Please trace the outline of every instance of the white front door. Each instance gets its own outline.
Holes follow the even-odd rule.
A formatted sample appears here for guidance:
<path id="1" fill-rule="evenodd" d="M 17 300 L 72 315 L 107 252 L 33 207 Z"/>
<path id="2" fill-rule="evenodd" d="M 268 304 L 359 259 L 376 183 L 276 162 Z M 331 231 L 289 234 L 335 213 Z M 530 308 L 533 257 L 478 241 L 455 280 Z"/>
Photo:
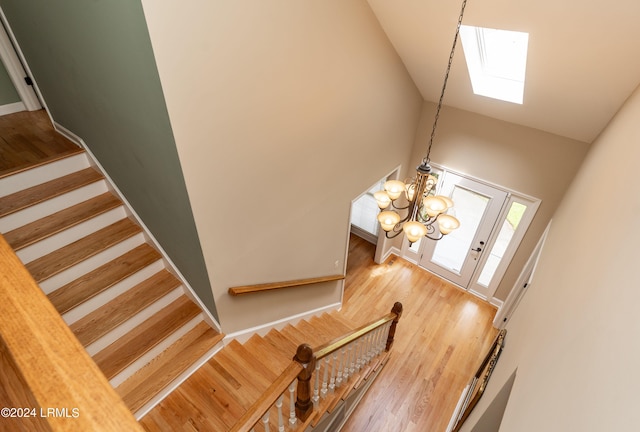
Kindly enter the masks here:
<path id="1" fill-rule="evenodd" d="M 459 219 L 461 224 L 460 228 L 438 241 L 424 241 L 424 245 L 420 249 L 419 265 L 463 287 L 467 287 L 483 253 L 487 248 L 489 237 L 498 220 L 503 206 L 509 193 L 481 183 L 452 173 L 446 172 L 438 194 L 448 196 L 454 201 L 455 217 Z"/>

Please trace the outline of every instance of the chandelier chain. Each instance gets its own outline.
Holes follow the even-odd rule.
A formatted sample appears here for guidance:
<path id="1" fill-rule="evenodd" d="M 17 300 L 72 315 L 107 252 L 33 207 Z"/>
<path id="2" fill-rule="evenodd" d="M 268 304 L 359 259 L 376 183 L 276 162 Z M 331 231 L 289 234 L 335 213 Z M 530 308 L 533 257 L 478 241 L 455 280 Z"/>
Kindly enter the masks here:
<path id="1" fill-rule="evenodd" d="M 459 35 L 460 29 L 462 23 L 467 0 L 463 0 L 462 5 L 452 46 L 445 75 L 442 89 L 437 107 L 433 125 L 431 133 L 426 157 L 424 159 L 424 163 L 429 163 L 429 157 L 435 135 L 437 125 L 444 97 L 449 75 Z"/>

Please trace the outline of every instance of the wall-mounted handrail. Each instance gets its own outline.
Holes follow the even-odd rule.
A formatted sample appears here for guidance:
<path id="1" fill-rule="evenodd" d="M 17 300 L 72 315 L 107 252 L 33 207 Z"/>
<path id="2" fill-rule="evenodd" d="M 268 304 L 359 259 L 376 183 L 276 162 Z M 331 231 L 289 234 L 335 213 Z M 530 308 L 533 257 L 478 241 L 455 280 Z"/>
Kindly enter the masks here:
<path id="1" fill-rule="evenodd" d="M 319 369 L 323 359 L 340 350 L 344 351 L 346 347 L 368 336 L 367 343 L 371 350 L 382 349 L 388 352 L 393 344 L 397 324 L 402 314 L 403 307 L 400 302 L 396 302 L 390 313 L 381 318 L 364 325 L 315 349 L 306 344 L 301 344 L 298 348 L 293 361 L 277 379 L 234 425 L 231 432 L 249 431 L 262 419 L 268 421 L 268 412 L 277 401 L 281 401 L 288 389 L 292 400 L 296 386 L 295 415 L 291 412 L 291 418 L 295 425 L 296 418 L 304 422 L 312 413 L 319 394 Z M 351 372 L 353 375 L 354 361 L 358 370 L 364 365 L 365 361 L 371 361 L 371 353 L 361 349 L 359 359 L 356 352 L 346 360 L 351 359 Z M 314 370 L 316 374 L 316 385 L 312 395 L 311 380 Z M 334 385 L 336 365 L 333 364 L 331 380 Z M 327 371 L 323 383 L 323 392 L 327 387 Z M 349 365 L 344 361 L 345 371 L 349 370 Z M 342 370 L 337 373 L 342 377 Z M 297 378 L 297 385 L 293 384 Z M 381 330 L 387 330 L 386 334 Z"/>
<path id="2" fill-rule="evenodd" d="M 34 410 L 29 412 L 33 419 L 0 419 L 0 421 L 34 421 L 28 425 L 34 430 L 63 431 L 81 430 L 102 431 L 143 431 L 138 423 L 42 291 L 22 264 L 4 238 L 0 235 L 0 326 L 0 360 L 7 375 L 3 385 L 13 407 Z"/>
<path id="3" fill-rule="evenodd" d="M 228 293 L 233 296 L 239 296 L 257 292 L 261 292 L 308 285 L 341 280 L 345 279 L 345 275 L 331 275 L 327 276 L 310 278 L 260 284 L 241 286 L 232 287 L 228 289 Z"/>

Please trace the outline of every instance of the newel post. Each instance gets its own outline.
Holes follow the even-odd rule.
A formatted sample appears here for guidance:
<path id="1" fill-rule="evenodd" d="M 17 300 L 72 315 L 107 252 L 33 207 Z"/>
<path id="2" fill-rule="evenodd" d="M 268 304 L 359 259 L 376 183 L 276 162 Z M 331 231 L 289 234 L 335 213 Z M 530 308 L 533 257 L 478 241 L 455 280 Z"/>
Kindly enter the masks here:
<path id="1" fill-rule="evenodd" d="M 315 366 L 315 359 L 312 348 L 306 344 L 301 344 L 297 349 L 296 355 L 294 356 L 294 360 L 302 365 L 303 368 L 298 375 L 297 398 L 295 405 L 295 411 L 297 416 L 301 421 L 305 421 L 311 414 L 313 410 L 313 404 L 311 400 L 311 393 L 310 382 Z"/>
<path id="2" fill-rule="evenodd" d="M 385 350 L 389 351 L 393 344 L 397 324 L 399 320 L 402 315 L 403 310 L 403 306 L 400 302 L 396 302 L 392 308 L 391 312 L 396 314 L 396 316 L 393 320 L 390 326 Z"/>

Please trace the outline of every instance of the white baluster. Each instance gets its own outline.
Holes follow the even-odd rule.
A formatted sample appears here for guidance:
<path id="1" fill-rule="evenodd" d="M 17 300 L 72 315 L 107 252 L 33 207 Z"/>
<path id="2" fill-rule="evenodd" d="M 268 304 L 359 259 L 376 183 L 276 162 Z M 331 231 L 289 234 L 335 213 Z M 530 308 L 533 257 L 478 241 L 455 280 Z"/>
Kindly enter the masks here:
<path id="1" fill-rule="evenodd" d="M 326 396 L 328 391 L 328 375 L 330 356 L 327 356 L 325 359 L 322 387 L 321 392 L 321 396 L 323 400 Z"/>
<path id="2" fill-rule="evenodd" d="M 315 382 L 314 393 L 312 399 L 313 403 L 316 408 L 319 402 L 319 393 L 320 385 L 319 380 L 320 374 L 321 360 L 320 360 L 316 362 L 315 371 Z"/>
<path id="3" fill-rule="evenodd" d="M 353 347 L 353 343 L 350 343 L 347 348 L 347 356 L 346 360 L 345 365 L 344 379 L 346 380 L 350 377 L 353 372 L 353 363 L 351 362 Z"/>
<path id="4" fill-rule="evenodd" d="M 335 384 L 336 374 L 337 353 L 335 350 L 332 356 L 331 367 L 331 375 L 329 387 L 331 393 L 333 394 L 335 392 L 336 382 Z M 328 357 L 328 358 L 331 357 L 331 353 Z"/>
<path id="5" fill-rule="evenodd" d="M 358 370 L 357 366 L 358 352 L 359 344 L 359 340 L 355 340 L 354 343 L 354 347 L 352 361 L 352 366 L 351 375 L 354 375 L 355 372 L 356 374 Z"/>
<path id="6" fill-rule="evenodd" d="M 264 429 L 264 432 L 268 432 L 270 431 L 269 422 L 269 412 L 268 410 L 262 418 L 262 421 Z"/>
<path id="7" fill-rule="evenodd" d="M 356 348 L 355 352 L 356 356 L 356 372 L 359 372 L 362 366 L 362 360 L 363 342 L 360 337 L 356 342 Z"/>
<path id="8" fill-rule="evenodd" d="M 369 363 L 371 359 L 371 332 L 370 332 L 365 335 L 364 339 L 365 343 L 364 355 L 363 360 L 363 366 Z"/>
<path id="9" fill-rule="evenodd" d="M 368 363 L 372 362 L 371 361 L 375 356 L 375 345 L 374 341 L 375 331 L 373 331 L 369 333 L 368 352 Z"/>
<path id="10" fill-rule="evenodd" d="M 341 386 L 343 378 L 343 368 L 345 352 L 345 347 L 342 347 L 340 351 L 340 360 L 338 365 L 338 369 L 336 381 L 336 387 L 338 388 Z"/>
<path id="11" fill-rule="evenodd" d="M 284 432 L 285 428 L 283 419 L 282 408 L 284 396 L 284 392 L 277 400 L 275 405 L 277 409 L 278 419 L 278 432 Z"/>
<path id="12" fill-rule="evenodd" d="M 380 355 L 384 349 L 384 326 L 380 326 L 378 330 L 377 346 L 376 351 L 376 355 Z"/>
<path id="13" fill-rule="evenodd" d="M 290 405 L 289 422 L 290 428 L 294 429 L 294 427 L 297 423 L 297 419 L 295 411 L 295 392 L 297 384 L 297 379 L 293 381 L 289 387 L 290 399 Z"/>

